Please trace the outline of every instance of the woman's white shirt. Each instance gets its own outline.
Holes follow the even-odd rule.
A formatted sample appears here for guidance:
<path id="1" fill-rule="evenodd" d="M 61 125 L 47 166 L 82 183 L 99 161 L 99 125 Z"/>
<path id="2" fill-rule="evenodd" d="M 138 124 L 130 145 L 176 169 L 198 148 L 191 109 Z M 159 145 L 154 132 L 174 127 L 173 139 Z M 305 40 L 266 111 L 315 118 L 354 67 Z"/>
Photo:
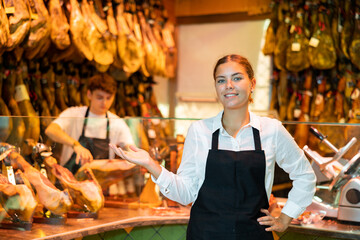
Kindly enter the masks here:
<path id="1" fill-rule="evenodd" d="M 211 147 L 212 134 L 218 129 L 220 129 L 218 149 L 236 151 L 255 150 L 252 128 L 253 127 L 260 131 L 261 145 L 265 153 L 266 161 L 265 186 L 267 195 L 269 199 L 273 185 L 275 162 L 287 173 L 293 182 L 293 186 L 289 193 L 287 201 L 282 212 L 291 217 L 296 218 L 301 214 L 312 201 L 313 196 L 315 192 L 315 186 L 316 178 L 312 168 L 304 153 L 298 146 L 293 138 L 283 126 L 280 121 L 266 117 L 261 117 L 250 112 L 250 123 L 241 128 L 235 138 L 229 135 L 222 126 L 221 119 L 224 111 L 221 111 L 217 116 L 192 123 L 188 130 L 184 146 L 182 161 L 178 169 L 177 174 L 170 172 L 164 168 L 157 180 L 152 178 L 154 182 L 158 184 L 160 190 L 166 197 L 185 205 L 194 202 L 203 183 L 205 175 L 206 162 L 209 150 Z"/>

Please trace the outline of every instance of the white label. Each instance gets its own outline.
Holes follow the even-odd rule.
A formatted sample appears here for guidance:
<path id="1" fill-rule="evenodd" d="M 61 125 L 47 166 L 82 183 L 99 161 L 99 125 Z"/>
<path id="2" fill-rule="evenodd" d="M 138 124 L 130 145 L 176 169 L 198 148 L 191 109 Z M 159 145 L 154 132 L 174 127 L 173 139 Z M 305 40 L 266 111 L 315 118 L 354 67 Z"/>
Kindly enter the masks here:
<path id="1" fill-rule="evenodd" d="M 14 14 L 15 12 L 15 7 L 14 6 L 10 7 L 6 7 L 5 5 L 5 13 L 8 14 Z"/>
<path id="2" fill-rule="evenodd" d="M 299 118 L 301 114 L 301 109 L 296 108 L 295 110 L 294 108 L 294 116 L 295 118 Z"/>
<path id="3" fill-rule="evenodd" d="M 324 98 L 322 94 L 318 94 L 316 95 L 315 104 L 317 105 L 321 104 L 324 100 Z"/>
<path id="4" fill-rule="evenodd" d="M 293 33 L 295 29 L 295 25 L 291 25 L 289 32 L 292 33 Z"/>
<path id="5" fill-rule="evenodd" d="M 360 94 L 360 90 L 357 88 L 356 88 L 351 95 L 351 97 L 350 98 L 354 100 L 359 98 Z"/>
<path id="6" fill-rule="evenodd" d="M 7 175 L 8 179 L 11 184 L 16 185 L 15 177 L 14 174 L 13 167 L 11 166 L 6 166 Z"/>
<path id="7" fill-rule="evenodd" d="M 307 95 L 311 97 L 313 95 L 311 91 L 308 90 L 303 93 L 306 95 Z"/>
<path id="8" fill-rule="evenodd" d="M 155 139 L 156 138 L 156 134 L 155 130 L 151 129 L 149 129 L 148 132 L 148 137 L 152 139 Z"/>
<path id="9" fill-rule="evenodd" d="M 293 42 L 295 43 L 292 43 L 291 48 L 292 51 L 296 52 L 300 51 L 301 47 L 301 44 L 297 42 Z"/>
<path id="10" fill-rule="evenodd" d="M 30 18 L 33 20 L 35 20 L 39 18 L 38 14 L 33 12 L 30 12 Z"/>
<path id="11" fill-rule="evenodd" d="M 309 45 L 316 48 L 318 45 L 320 41 L 320 40 L 314 37 L 311 37 L 310 42 L 309 40 Z"/>
<path id="12" fill-rule="evenodd" d="M 14 97 L 17 102 L 20 102 L 26 100 L 30 100 L 28 93 L 28 92 L 25 85 L 23 84 L 19 85 L 18 84 L 15 88 L 15 95 Z"/>
<path id="13" fill-rule="evenodd" d="M 160 119 L 155 119 L 157 118 L 151 120 L 151 122 L 155 125 L 159 125 L 161 123 Z"/>
<path id="14" fill-rule="evenodd" d="M 40 172 L 41 174 L 47 178 L 47 173 L 45 168 L 41 167 Z"/>
<path id="15" fill-rule="evenodd" d="M 310 119 L 310 118 L 308 114 L 304 114 L 304 118 L 307 123 Z"/>

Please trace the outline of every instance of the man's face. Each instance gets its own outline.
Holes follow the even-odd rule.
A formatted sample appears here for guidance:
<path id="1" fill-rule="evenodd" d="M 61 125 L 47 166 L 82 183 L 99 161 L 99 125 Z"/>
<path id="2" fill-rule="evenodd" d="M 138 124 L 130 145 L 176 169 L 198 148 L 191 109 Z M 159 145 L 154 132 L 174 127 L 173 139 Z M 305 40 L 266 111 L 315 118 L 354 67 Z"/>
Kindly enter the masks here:
<path id="1" fill-rule="evenodd" d="M 102 90 L 97 89 L 97 90 L 87 92 L 87 95 L 90 101 L 90 111 L 95 114 L 100 115 L 102 115 L 106 113 L 110 108 L 114 99 L 115 94 L 111 94 L 106 92 Z"/>

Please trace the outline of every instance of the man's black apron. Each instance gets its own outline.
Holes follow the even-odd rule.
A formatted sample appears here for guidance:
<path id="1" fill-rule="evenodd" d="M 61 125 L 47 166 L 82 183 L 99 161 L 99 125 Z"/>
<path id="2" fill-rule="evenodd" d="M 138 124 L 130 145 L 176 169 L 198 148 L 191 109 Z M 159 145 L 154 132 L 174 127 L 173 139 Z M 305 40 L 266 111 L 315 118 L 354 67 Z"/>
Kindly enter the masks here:
<path id="1" fill-rule="evenodd" d="M 218 150 L 219 129 L 214 132 L 212 136 L 212 147 L 209 151 L 206 165 L 205 180 L 199 191 L 197 199 L 191 209 L 190 219 L 187 231 L 187 240 L 197 239 L 212 240 L 212 239 L 227 240 L 235 239 L 254 240 L 273 240 L 272 232 L 265 232 L 266 226 L 262 226 L 257 222 L 257 218 L 266 215 L 260 212 L 260 209 L 268 209 L 269 206 L 264 183 L 266 167 L 265 156 L 264 152 L 261 148 L 261 142 L 258 129 L 252 128 L 255 146 L 255 150 L 241 151 Z"/>
<path id="2" fill-rule="evenodd" d="M 86 112 L 82 131 L 81 135 L 78 140 L 79 143 L 90 151 L 93 157 L 93 159 L 108 159 L 109 157 L 109 145 L 110 141 L 109 136 L 109 120 L 106 112 L 107 125 L 106 134 L 106 139 L 92 138 L 86 137 L 85 134 L 85 127 L 86 129 L 88 119 L 87 119 L 89 112 L 89 107 Z M 75 159 L 76 161 L 76 153 L 74 152 L 70 158 L 64 166 L 64 167 L 68 168 L 71 172 L 75 174 L 80 167 L 81 167 L 80 164 L 76 164 Z"/>

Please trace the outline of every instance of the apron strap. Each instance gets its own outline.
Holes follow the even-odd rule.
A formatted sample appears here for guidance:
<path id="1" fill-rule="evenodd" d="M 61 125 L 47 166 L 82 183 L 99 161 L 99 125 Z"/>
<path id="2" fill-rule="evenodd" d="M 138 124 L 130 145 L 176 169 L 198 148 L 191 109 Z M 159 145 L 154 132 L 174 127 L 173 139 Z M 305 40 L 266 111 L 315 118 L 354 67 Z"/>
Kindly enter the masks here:
<path id="1" fill-rule="evenodd" d="M 220 129 L 217 129 L 212 135 L 212 148 L 210 149 L 217 150 L 218 148 L 218 143 L 219 133 Z"/>
<path id="2" fill-rule="evenodd" d="M 82 131 L 81 136 L 84 136 L 85 128 L 87 124 L 87 119 L 89 112 L 89 107 L 88 107 L 85 114 L 84 119 L 83 127 Z"/>
<path id="3" fill-rule="evenodd" d="M 259 130 L 253 127 L 252 126 L 254 140 L 255 150 L 262 150 L 261 147 L 261 142 L 260 137 Z"/>
<path id="4" fill-rule="evenodd" d="M 88 107 L 85 114 L 85 118 L 84 120 L 83 127 L 82 131 L 81 136 L 86 136 L 84 135 L 85 131 L 85 127 L 87 126 L 87 120 L 89 119 L 87 119 L 89 112 L 89 107 Z M 107 130 L 106 135 L 106 139 L 109 139 L 109 135 L 110 129 L 109 121 L 107 111 L 106 114 L 107 123 L 106 132 Z"/>
<path id="5" fill-rule="evenodd" d="M 109 139 L 109 135 L 110 129 L 109 120 L 107 112 L 106 113 L 107 125 L 106 129 L 107 133 L 106 135 L 106 139 Z"/>
<path id="6" fill-rule="evenodd" d="M 259 130 L 253 127 L 252 128 L 253 132 L 253 136 L 254 140 L 255 150 L 262 150 L 261 146 L 261 142 L 260 137 Z M 218 145 L 219 133 L 220 129 L 217 129 L 212 135 L 212 148 L 210 149 L 216 150 L 218 149 Z"/>

